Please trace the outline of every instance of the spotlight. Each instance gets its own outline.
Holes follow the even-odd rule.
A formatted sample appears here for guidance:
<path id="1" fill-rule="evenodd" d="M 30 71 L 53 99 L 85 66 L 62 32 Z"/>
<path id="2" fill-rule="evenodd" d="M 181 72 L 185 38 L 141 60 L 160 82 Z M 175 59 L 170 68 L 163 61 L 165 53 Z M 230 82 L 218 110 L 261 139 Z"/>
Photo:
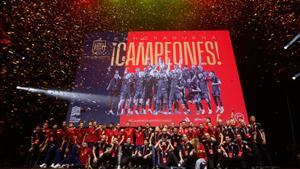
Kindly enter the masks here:
<path id="1" fill-rule="evenodd" d="M 108 100 L 108 96 L 104 95 L 98 95 L 87 93 L 82 93 L 65 91 L 53 90 L 38 89 L 29 87 L 25 87 L 17 86 L 16 89 L 21 90 L 23 90 L 34 93 L 41 93 L 49 96 L 53 96 L 59 98 L 72 101 L 83 101 L 93 103 L 105 102 Z"/>
<path id="2" fill-rule="evenodd" d="M 284 46 L 284 49 L 286 49 L 292 45 L 294 43 L 300 38 L 300 33 L 298 33 L 289 43 Z"/>
<path id="3" fill-rule="evenodd" d="M 300 76 L 300 72 L 296 74 L 291 78 L 294 80 L 295 80 Z"/>

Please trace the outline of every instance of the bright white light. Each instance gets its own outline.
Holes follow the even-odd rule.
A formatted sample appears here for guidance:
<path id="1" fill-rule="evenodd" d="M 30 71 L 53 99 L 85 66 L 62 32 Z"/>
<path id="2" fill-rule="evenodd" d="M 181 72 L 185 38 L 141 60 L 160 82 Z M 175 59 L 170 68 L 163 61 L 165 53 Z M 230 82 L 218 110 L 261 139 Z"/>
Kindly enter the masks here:
<path id="1" fill-rule="evenodd" d="M 296 74 L 291 78 L 294 80 L 295 80 L 300 76 L 300 72 Z"/>
<path id="2" fill-rule="evenodd" d="M 29 87 L 25 87 L 17 86 L 16 89 L 28 91 L 34 93 L 40 93 L 45 94 L 49 96 L 53 96 L 59 98 L 72 101 L 83 101 L 92 103 L 103 102 L 107 101 L 109 96 L 91 94 L 87 93 L 72 92 L 66 91 L 51 90 L 39 89 Z"/>
<path id="3" fill-rule="evenodd" d="M 300 38 L 300 33 L 298 33 L 289 43 L 284 46 L 284 49 L 286 49 L 292 45 L 294 43 Z"/>

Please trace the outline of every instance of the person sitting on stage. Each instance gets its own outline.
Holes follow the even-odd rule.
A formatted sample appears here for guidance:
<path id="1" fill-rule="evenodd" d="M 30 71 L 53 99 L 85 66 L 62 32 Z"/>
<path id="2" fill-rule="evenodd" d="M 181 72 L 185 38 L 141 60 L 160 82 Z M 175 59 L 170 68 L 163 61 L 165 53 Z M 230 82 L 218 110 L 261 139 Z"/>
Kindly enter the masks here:
<path id="1" fill-rule="evenodd" d="M 170 166 L 178 166 L 179 162 L 177 158 L 174 154 L 173 152 L 174 148 L 171 143 L 171 141 L 170 139 L 166 140 L 164 139 L 160 139 L 156 144 L 155 146 L 158 157 L 158 167 L 162 169 L 170 169 Z"/>
<path id="2" fill-rule="evenodd" d="M 149 144 L 149 142 L 146 138 L 144 141 L 144 143 L 141 147 L 141 148 L 136 150 L 137 152 L 137 156 L 134 161 L 141 166 L 148 168 L 151 168 L 152 166 L 152 148 Z"/>

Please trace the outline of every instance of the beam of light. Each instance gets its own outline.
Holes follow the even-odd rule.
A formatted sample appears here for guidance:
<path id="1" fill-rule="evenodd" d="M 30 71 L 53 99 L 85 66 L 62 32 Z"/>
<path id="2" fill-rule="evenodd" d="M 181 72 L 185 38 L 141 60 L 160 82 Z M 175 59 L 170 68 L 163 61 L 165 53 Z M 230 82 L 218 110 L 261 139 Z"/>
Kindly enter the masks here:
<path id="1" fill-rule="evenodd" d="M 294 43 L 300 38 L 300 33 L 298 33 L 289 43 L 284 46 L 284 49 L 286 49 L 292 45 Z"/>
<path id="2" fill-rule="evenodd" d="M 28 91 L 28 92 L 44 94 L 49 96 L 53 96 L 59 98 L 71 101 L 77 101 L 91 103 L 100 103 L 107 102 L 109 96 L 102 95 L 98 95 L 87 93 L 72 92 L 66 91 L 52 90 L 40 89 L 28 87 L 25 87 L 17 86 L 16 89 L 21 90 Z"/>
<path id="3" fill-rule="evenodd" d="M 296 74 L 291 78 L 294 80 L 295 80 L 300 76 L 300 72 Z"/>

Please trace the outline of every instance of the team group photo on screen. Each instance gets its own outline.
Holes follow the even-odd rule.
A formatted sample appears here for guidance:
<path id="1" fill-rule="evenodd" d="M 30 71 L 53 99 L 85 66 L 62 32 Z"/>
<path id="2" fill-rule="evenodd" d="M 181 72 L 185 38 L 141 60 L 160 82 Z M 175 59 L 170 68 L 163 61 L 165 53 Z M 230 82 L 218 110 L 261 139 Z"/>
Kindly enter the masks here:
<path id="1" fill-rule="evenodd" d="M 194 65 L 190 68 L 183 66 L 180 64 L 175 64 L 173 70 L 170 70 L 170 63 L 165 64 L 161 59 L 158 65 L 152 65 L 150 64 L 142 70 L 137 69 L 132 73 L 125 71 L 122 76 L 117 70 L 115 72 L 107 87 L 111 97 L 111 106 L 108 113 L 114 115 L 121 115 L 125 114 L 130 115 L 134 114 L 139 115 L 150 113 L 154 115 L 161 114 L 169 115 L 179 113 L 179 105 L 186 115 L 191 113 L 188 103 L 193 103 L 196 108 L 196 115 L 205 114 L 205 110 L 202 104 L 203 100 L 207 105 L 207 113 L 212 115 L 211 99 L 212 97 L 216 107 L 215 113 L 224 113 L 224 108 L 221 99 L 221 88 L 220 90 L 221 81 L 215 74 L 213 71 L 209 72 L 205 71 L 201 65 Z M 209 90 L 208 85 L 211 85 L 211 91 Z M 116 109 L 114 103 L 118 103 Z"/>
<path id="2" fill-rule="evenodd" d="M 0 169 L 300 169 L 300 127 L 298 123 L 300 87 L 300 0 L 0 0 Z"/>

